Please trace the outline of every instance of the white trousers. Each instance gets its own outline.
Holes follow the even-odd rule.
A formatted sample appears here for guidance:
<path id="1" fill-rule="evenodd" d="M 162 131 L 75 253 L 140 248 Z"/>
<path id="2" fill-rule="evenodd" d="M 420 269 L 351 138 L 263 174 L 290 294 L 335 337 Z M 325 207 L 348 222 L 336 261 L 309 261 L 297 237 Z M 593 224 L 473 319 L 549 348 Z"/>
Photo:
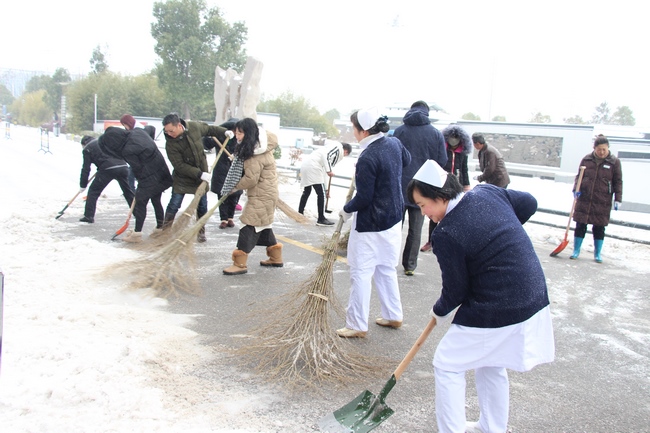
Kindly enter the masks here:
<path id="1" fill-rule="evenodd" d="M 384 319 L 395 321 L 403 321 L 403 315 L 396 270 L 401 246 L 401 221 L 390 229 L 380 232 L 368 232 L 360 233 L 356 231 L 356 213 L 348 244 L 348 263 L 350 267 L 351 288 L 346 317 L 346 328 L 362 331 L 368 331 L 368 320 L 373 279 L 381 307 L 381 314 Z"/>
<path id="2" fill-rule="evenodd" d="M 480 411 L 479 422 L 478 426 L 483 433 L 506 433 L 509 414 L 509 382 L 506 368 L 500 367 L 482 367 L 475 370 L 475 379 Z M 436 367 L 434 369 L 436 394 L 435 399 L 436 415 L 439 433 L 464 433 L 466 425 L 465 403 L 466 385 L 465 371 L 455 372 L 446 371 Z"/>

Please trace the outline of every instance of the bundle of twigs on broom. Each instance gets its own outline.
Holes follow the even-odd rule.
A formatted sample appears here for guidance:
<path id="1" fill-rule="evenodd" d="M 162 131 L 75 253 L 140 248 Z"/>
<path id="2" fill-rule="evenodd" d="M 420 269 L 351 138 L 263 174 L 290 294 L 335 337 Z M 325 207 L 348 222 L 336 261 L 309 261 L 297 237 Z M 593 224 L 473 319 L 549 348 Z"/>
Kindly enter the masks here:
<path id="1" fill-rule="evenodd" d="M 278 379 L 292 385 L 303 385 L 312 386 L 324 381 L 336 381 L 346 383 L 353 379 L 367 377 L 379 371 L 377 367 L 372 366 L 374 359 L 361 354 L 351 343 L 337 335 L 330 325 L 331 310 L 339 313 L 343 310 L 335 298 L 333 283 L 333 267 L 337 257 L 338 244 L 344 219 L 340 218 L 331 239 L 324 249 L 322 262 L 311 276 L 301 284 L 298 288 L 267 304 L 263 311 L 254 312 L 255 316 L 264 317 L 260 326 L 252 330 L 250 343 L 238 349 L 237 353 L 254 365 L 259 372 L 271 379 Z M 350 200 L 354 191 L 354 181 L 350 187 L 346 201 Z"/>
<path id="2" fill-rule="evenodd" d="M 173 240 L 144 257 L 124 263 L 119 267 L 136 276 L 129 287 L 133 289 L 150 289 L 153 296 L 167 298 L 173 295 L 179 297 L 181 291 L 194 295 L 200 295 L 200 288 L 195 275 L 195 266 L 193 246 L 199 232 L 226 198 L 236 190 L 232 190 L 227 194 L 223 195 L 214 206 L 193 225 L 179 234 L 173 234 Z"/>

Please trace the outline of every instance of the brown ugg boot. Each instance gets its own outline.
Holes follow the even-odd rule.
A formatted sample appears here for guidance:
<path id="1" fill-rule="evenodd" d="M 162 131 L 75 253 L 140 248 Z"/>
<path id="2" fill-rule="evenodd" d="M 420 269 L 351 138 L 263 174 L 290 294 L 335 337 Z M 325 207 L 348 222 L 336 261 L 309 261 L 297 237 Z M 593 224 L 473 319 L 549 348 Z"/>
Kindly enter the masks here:
<path id="1" fill-rule="evenodd" d="M 267 256 L 269 257 L 269 260 L 260 261 L 260 265 L 262 266 L 283 267 L 282 252 L 282 243 L 276 243 L 275 245 L 269 246 L 266 249 Z"/>
<path id="2" fill-rule="evenodd" d="M 223 273 L 227 275 L 236 275 L 243 274 L 247 273 L 247 262 L 248 254 L 241 250 L 238 249 L 233 251 L 232 255 L 233 265 L 230 266 L 223 270 Z"/>
<path id="3" fill-rule="evenodd" d="M 123 241 L 128 242 L 134 243 L 138 243 L 142 242 L 142 232 L 129 231 L 125 237 L 124 236 Z"/>

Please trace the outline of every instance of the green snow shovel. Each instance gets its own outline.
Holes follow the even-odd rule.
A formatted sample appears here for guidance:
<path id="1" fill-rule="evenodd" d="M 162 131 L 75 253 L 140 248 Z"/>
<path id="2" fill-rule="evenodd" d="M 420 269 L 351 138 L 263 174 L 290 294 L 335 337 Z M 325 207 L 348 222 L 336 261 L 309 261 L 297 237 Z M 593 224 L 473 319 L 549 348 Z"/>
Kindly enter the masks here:
<path id="1" fill-rule="evenodd" d="M 387 406 L 385 399 L 416 354 L 424 343 L 436 324 L 436 319 L 432 318 L 415 343 L 377 396 L 367 390 L 362 393 L 346 405 L 322 418 L 319 422 L 319 429 L 325 433 L 366 433 L 371 431 L 393 414 L 394 410 Z"/>

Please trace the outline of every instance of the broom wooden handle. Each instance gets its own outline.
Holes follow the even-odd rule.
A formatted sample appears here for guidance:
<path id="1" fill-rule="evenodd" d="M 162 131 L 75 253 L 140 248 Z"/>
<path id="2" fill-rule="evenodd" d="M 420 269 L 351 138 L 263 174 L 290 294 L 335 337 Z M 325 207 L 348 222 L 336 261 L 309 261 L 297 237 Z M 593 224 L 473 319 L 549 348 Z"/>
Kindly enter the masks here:
<path id="1" fill-rule="evenodd" d="M 226 139 L 222 145 L 217 138 L 213 136 L 212 135 L 212 139 L 220 146 L 220 150 L 211 167 L 210 171 L 211 173 L 214 168 L 219 158 L 224 151 L 228 157 L 232 157 L 231 153 L 226 149 L 226 146 L 230 138 L 226 136 Z"/>
<path id="2" fill-rule="evenodd" d="M 346 197 L 346 204 L 351 200 L 355 190 L 355 181 L 353 176 L 351 184 L 349 188 L 348 193 Z M 341 230 L 344 222 L 342 217 L 340 216 L 336 227 L 334 232 L 339 234 Z"/>
<path id="3" fill-rule="evenodd" d="M 401 375 L 405 370 L 415 356 L 430 334 L 435 326 L 437 322 L 435 317 L 432 317 L 429 322 L 405 357 L 395 370 L 393 374 L 396 380 L 400 378 Z"/>

